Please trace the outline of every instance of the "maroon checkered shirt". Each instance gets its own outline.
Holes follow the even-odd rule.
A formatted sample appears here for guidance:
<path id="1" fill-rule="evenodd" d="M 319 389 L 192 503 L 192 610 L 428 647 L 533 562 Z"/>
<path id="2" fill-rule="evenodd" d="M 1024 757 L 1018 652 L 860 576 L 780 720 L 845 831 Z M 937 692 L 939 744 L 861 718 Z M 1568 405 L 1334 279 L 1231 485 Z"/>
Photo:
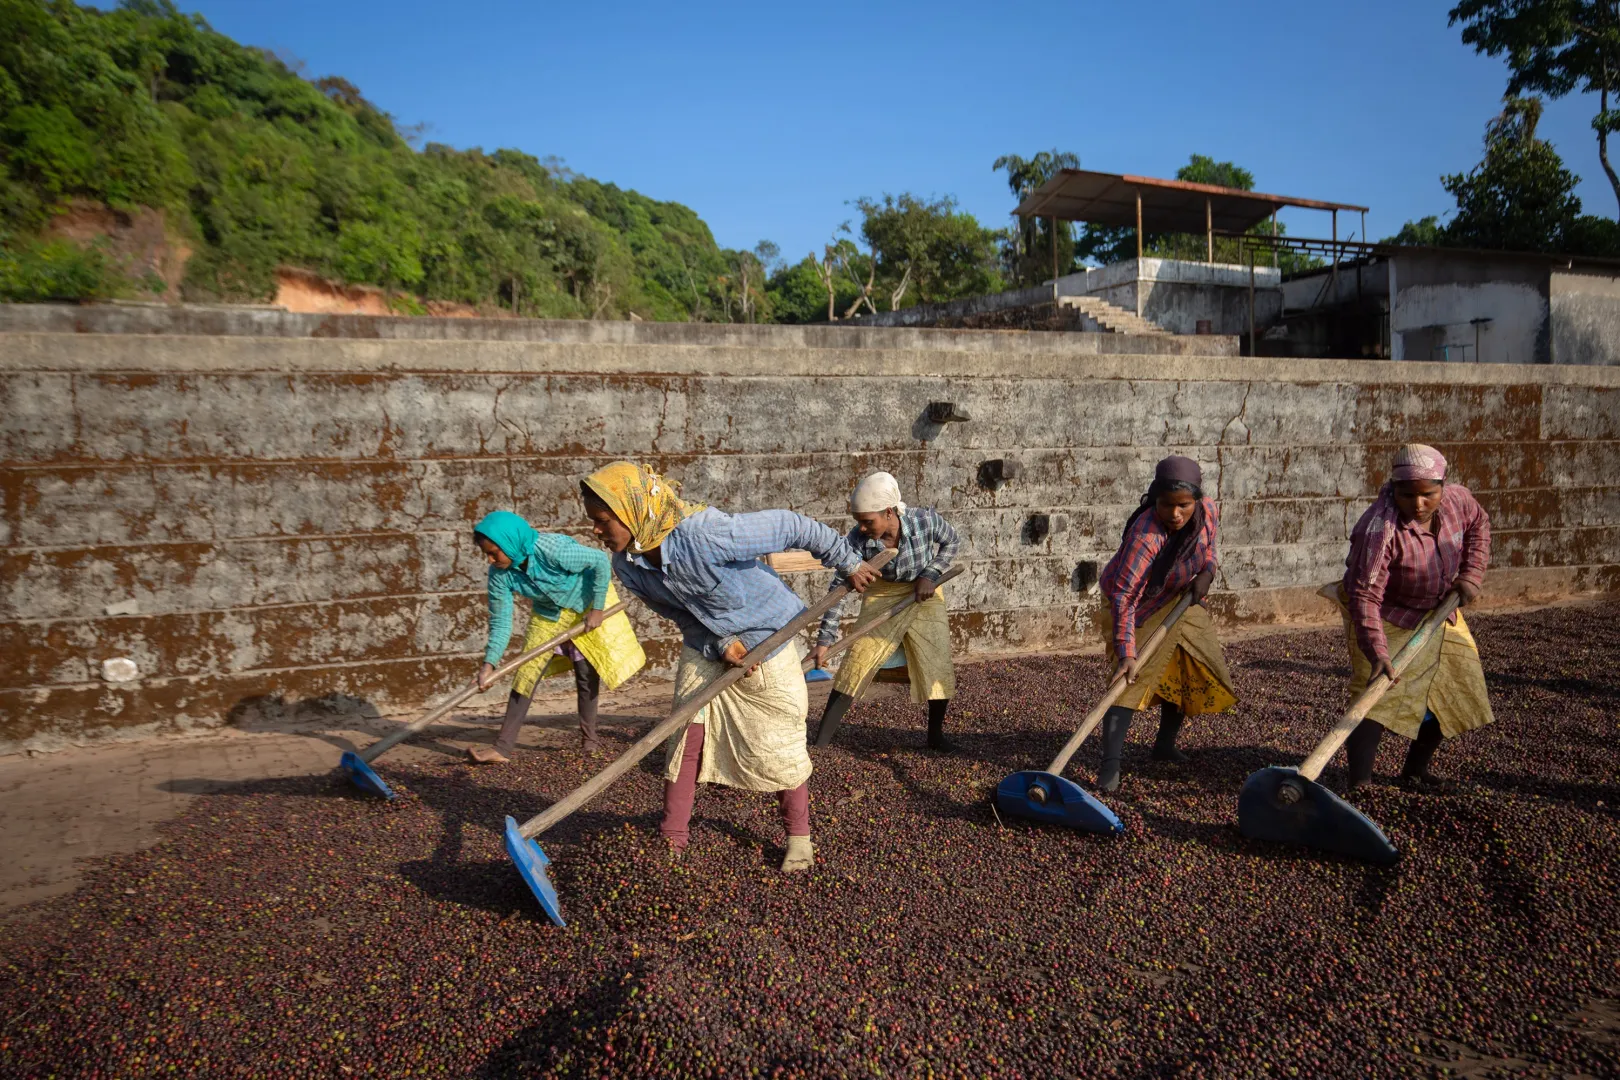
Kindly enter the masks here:
<path id="1" fill-rule="evenodd" d="M 1461 581 L 1479 587 L 1489 561 L 1491 537 L 1488 515 L 1465 487 L 1449 483 L 1443 489 L 1441 504 L 1428 527 L 1412 521 L 1397 523 L 1382 558 L 1372 565 L 1369 582 L 1360 586 L 1347 574 L 1344 580 L 1352 621 L 1362 653 L 1375 661 L 1389 658 L 1384 622 L 1411 630 Z M 1368 523 L 1379 511 L 1376 505 L 1365 513 L 1353 531 L 1348 565 L 1356 564 L 1359 547 L 1367 543 Z"/>

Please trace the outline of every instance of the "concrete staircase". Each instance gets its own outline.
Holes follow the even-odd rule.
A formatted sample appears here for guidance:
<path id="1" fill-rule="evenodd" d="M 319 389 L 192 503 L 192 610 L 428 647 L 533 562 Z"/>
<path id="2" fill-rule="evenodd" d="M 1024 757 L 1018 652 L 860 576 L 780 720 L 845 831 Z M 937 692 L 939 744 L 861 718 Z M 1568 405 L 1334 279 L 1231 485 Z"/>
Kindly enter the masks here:
<path id="1" fill-rule="evenodd" d="M 1133 335 L 1167 337 L 1172 333 L 1155 323 L 1121 307 L 1094 296 L 1065 296 L 1059 298 L 1060 305 L 1078 312 L 1084 322 L 1094 323 L 1102 332 Z"/>

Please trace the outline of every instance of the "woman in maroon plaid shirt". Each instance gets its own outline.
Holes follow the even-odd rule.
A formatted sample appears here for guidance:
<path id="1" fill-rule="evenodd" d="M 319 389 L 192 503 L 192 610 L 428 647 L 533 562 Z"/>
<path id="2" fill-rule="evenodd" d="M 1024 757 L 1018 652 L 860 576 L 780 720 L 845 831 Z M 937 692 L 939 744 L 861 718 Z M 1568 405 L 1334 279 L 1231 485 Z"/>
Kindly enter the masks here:
<path id="1" fill-rule="evenodd" d="M 1193 459 L 1174 455 L 1158 463 L 1153 482 L 1124 529 L 1121 547 L 1101 574 L 1100 587 L 1108 602 L 1105 639 L 1111 642 L 1117 664 L 1115 679 L 1124 678 L 1130 686 L 1105 716 L 1097 784 L 1103 792 L 1117 789 L 1124 742 L 1135 711 L 1160 703 L 1161 719 L 1152 759 L 1182 763 L 1188 759 L 1174 746 L 1185 716 L 1224 712 L 1236 703 L 1235 691 L 1210 616 L 1202 604 L 1217 567 L 1218 512 L 1213 502 L 1203 495 L 1201 469 Z M 1136 653 L 1137 638 L 1147 636 L 1164 621 L 1182 591 L 1190 591 L 1194 602 L 1153 656 L 1143 661 Z"/>
<path id="2" fill-rule="evenodd" d="M 1359 695 L 1374 676 L 1393 673 L 1389 662 L 1427 614 L 1454 590 L 1465 607 L 1477 597 L 1490 556 L 1489 516 L 1464 486 L 1446 482 L 1447 461 L 1434 447 L 1410 443 L 1396 452 L 1390 480 L 1353 529 L 1346 573 L 1335 589 L 1344 616 L 1352 665 L 1351 696 Z M 1447 785 L 1428 775 L 1428 764 L 1442 739 L 1488 724 L 1493 719 L 1477 647 L 1460 610 L 1440 634 L 1434 635 L 1347 741 L 1349 789 L 1369 783 L 1379 742 L 1386 727 L 1412 740 L 1400 778 L 1403 786 L 1416 791 L 1443 791 Z"/>

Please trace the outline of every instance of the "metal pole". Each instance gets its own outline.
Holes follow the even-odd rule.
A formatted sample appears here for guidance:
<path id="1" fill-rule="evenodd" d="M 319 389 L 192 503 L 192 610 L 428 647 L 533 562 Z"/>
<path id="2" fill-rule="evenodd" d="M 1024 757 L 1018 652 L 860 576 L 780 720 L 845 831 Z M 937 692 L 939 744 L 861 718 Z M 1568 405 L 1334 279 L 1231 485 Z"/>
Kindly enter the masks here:
<path id="1" fill-rule="evenodd" d="M 1212 202 L 1207 195 L 1205 200 L 1206 208 L 1206 243 L 1207 255 L 1206 262 L 1214 264 L 1213 246 Z"/>
<path id="2" fill-rule="evenodd" d="M 1135 194 L 1137 258 L 1139 261 L 1143 256 L 1144 249 L 1143 232 L 1143 222 L 1142 201 L 1140 192 L 1138 189 Z"/>
<path id="3" fill-rule="evenodd" d="M 1337 293 L 1337 275 L 1339 259 L 1339 251 L 1337 237 L 1337 209 L 1332 211 L 1332 236 L 1333 260 L 1330 275 L 1329 292 L 1330 296 L 1329 305 L 1337 305 L 1339 299 Z"/>
<path id="4" fill-rule="evenodd" d="M 1135 193 L 1136 215 L 1137 263 L 1135 274 L 1135 307 L 1138 318 L 1142 315 L 1143 306 L 1142 302 L 1143 274 L 1142 262 L 1144 249 L 1142 207 L 1142 199 L 1139 188 Z"/>
<path id="5" fill-rule="evenodd" d="M 1279 249 L 1277 239 L 1278 234 L 1277 227 L 1277 208 L 1274 207 L 1271 218 L 1272 227 L 1271 231 L 1272 243 L 1271 255 L 1273 268 L 1278 267 Z"/>
<path id="6" fill-rule="evenodd" d="M 1058 221 L 1056 216 L 1049 218 L 1051 237 L 1051 248 L 1053 283 L 1052 287 L 1054 307 L 1058 297 L 1058 244 L 1057 233 Z"/>
<path id="7" fill-rule="evenodd" d="M 1257 349 L 1255 335 L 1255 257 L 1251 249 L 1249 261 L 1249 354 L 1251 358 L 1257 356 Z"/>

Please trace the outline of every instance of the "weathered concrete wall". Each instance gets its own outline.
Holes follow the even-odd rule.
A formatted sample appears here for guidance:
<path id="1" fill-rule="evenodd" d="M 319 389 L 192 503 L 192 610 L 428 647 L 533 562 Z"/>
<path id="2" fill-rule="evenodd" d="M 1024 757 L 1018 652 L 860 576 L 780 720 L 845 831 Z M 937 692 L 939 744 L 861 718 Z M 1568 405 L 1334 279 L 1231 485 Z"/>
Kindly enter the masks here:
<path id="1" fill-rule="evenodd" d="M 1551 359 L 1558 364 L 1609 365 L 1620 364 L 1620 279 L 1612 275 L 1555 271 L 1550 276 L 1549 299 L 1551 326 Z"/>
<path id="2" fill-rule="evenodd" d="M 543 527 L 578 530 L 577 478 L 614 457 L 650 460 L 684 481 L 688 494 L 737 510 L 785 505 L 840 523 L 849 485 L 873 467 L 894 471 L 915 503 L 940 506 L 967 536 L 970 570 L 951 591 L 957 644 L 966 651 L 1071 646 L 1089 639 L 1097 600 L 1076 589 L 1078 564 L 1105 561 L 1157 458 L 1173 450 L 1197 456 L 1223 509 L 1223 572 L 1215 602 L 1223 618 L 1256 621 L 1321 608 L 1312 590 L 1339 573 L 1348 529 L 1375 489 L 1394 444 L 1418 436 L 1443 447 L 1496 519 L 1495 595 L 1542 596 L 1613 586 L 1620 538 L 1620 372 L 1612 368 L 1517 367 L 1080 354 L 1061 339 L 1117 337 L 874 331 L 824 330 L 811 346 L 795 331 L 617 325 L 611 330 L 529 324 L 526 338 L 433 340 L 426 325 L 365 337 L 0 333 L 0 750 L 210 726 L 263 698 L 344 695 L 403 710 L 467 679 L 483 642 L 482 562 L 469 543 L 470 524 L 488 510 L 513 507 Z M 982 461 L 1016 457 L 1025 474 L 994 492 L 977 483 Z M 639 618 L 658 666 L 674 655 L 667 626 Z M 102 679 L 101 662 L 122 655 L 137 661 L 139 678 L 118 685 Z M 973 420 L 941 427 L 925 421 L 927 403 L 950 400 Z M 1032 512 L 1058 515 L 1053 534 L 1032 544 L 1024 527 Z M 808 596 L 824 579 L 805 575 L 794 581 Z"/>
<path id="3" fill-rule="evenodd" d="M 1395 360 L 1523 364 L 1551 362 L 1547 264 L 1543 262 L 1513 258 L 1452 257 L 1439 252 L 1397 256 L 1391 260 L 1390 280 L 1394 281 L 1390 312 L 1391 355 Z"/>
<path id="4" fill-rule="evenodd" d="M 1237 355 L 1237 337 L 1249 334 L 1250 274 L 1247 266 L 1152 258 L 1126 260 L 1057 278 L 1054 289 L 1057 296 L 1096 296 L 1127 311 L 1141 314 L 1176 335 L 1195 336 L 1199 320 L 1211 322 L 1211 334 L 1196 341 L 1165 340 L 1140 346 L 1143 351 Z M 946 320 L 1008 308 L 1048 303 L 1055 292 L 1051 282 L 1040 286 L 935 305 L 926 305 L 862 317 L 862 326 L 929 326 Z M 1256 326 L 1263 327 L 1275 322 L 1283 308 L 1280 271 L 1264 266 L 1255 268 L 1253 296 Z"/>

